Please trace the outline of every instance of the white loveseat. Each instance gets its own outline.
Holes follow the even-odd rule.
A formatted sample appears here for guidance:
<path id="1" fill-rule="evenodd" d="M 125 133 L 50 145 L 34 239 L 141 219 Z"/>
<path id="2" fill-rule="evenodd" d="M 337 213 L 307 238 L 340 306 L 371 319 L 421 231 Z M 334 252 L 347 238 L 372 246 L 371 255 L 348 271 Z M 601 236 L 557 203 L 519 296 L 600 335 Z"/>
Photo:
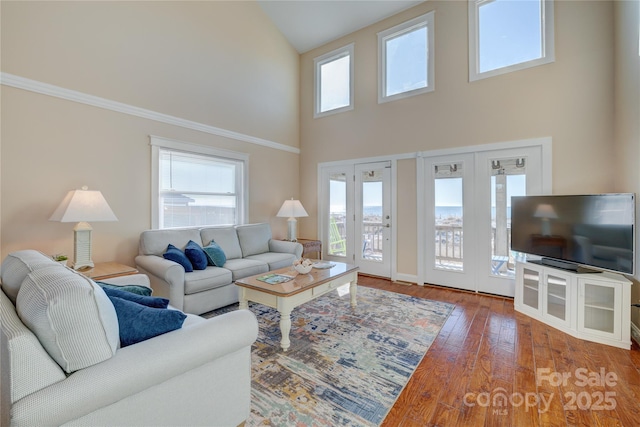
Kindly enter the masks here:
<path id="1" fill-rule="evenodd" d="M 90 335 L 79 341 L 89 347 L 105 347 L 108 354 L 98 363 L 88 362 L 88 366 L 75 370 L 58 361 L 60 354 L 52 355 L 49 346 L 52 342 L 69 340 L 57 323 L 49 337 L 35 334 L 26 324 L 57 316 L 55 308 L 42 304 L 26 309 L 21 307 L 28 304 L 23 294 L 36 285 L 46 299 L 55 294 L 53 305 L 69 304 L 65 299 L 78 297 L 77 290 L 58 292 L 69 280 L 80 284 L 80 298 L 89 298 L 89 307 L 79 307 L 66 311 L 75 315 L 87 309 L 101 312 L 105 320 L 115 316 L 104 304 L 104 291 L 80 274 L 58 264 L 39 252 L 27 250 L 12 253 L 2 262 L 1 319 L 1 350 L 2 426 L 48 426 L 69 425 L 110 426 L 175 426 L 180 425 L 235 426 L 243 423 L 249 415 L 251 386 L 250 359 L 251 346 L 257 337 L 257 321 L 249 310 L 240 310 L 207 320 L 188 314 L 181 328 L 123 348 L 115 344 L 104 346 L 105 336 L 113 336 L 113 325 L 104 323 L 92 331 L 81 325 L 91 322 L 68 324 L 66 333 L 82 329 Z M 143 274 L 109 280 L 116 285 L 133 284 L 148 286 L 148 279 Z M 66 360 L 75 359 L 67 347 L 62 357 Z M 86 354 L 79 359 L 86 364 Z"/>
<path id="2" fill-rule="evenodd" d="M 180 229 L 154 230 L 144 231 L 140 237 L 139 254 L 135 259 L 138 271 L 148 275 L 155 295 L 169 298 L 171 305 L 187 313 L 200 314 L 237 302 L 239 297 L 235 281 L 242 278 L 289 266 L 302 255 L 303 248 L 301 244 L 273 239 L 270 224 L 261 223 L 234 226 Z M 209 266 L 204 269 L 185 273 L 185 269 L 178 263 L 162 258 L 169 244 L 183 250 L 190 240 L 203 247 L 207 245 L 213 240 L 220 246 L 226 256 L 226 262 L 222 267 Z"/>

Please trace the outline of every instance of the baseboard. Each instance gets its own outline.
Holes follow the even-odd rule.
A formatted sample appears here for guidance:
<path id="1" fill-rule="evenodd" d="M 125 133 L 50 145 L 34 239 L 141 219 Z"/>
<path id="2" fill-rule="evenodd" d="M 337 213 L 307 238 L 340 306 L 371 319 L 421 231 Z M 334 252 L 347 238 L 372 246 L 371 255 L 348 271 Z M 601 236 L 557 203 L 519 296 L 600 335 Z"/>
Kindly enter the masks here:
<path id="1" fill-rule="evenodd" d="M 632 322 L 631 323 L 631 337 L 633 341 L 635 341 L 640 347 L 640 328 L 637 326 Z"/>

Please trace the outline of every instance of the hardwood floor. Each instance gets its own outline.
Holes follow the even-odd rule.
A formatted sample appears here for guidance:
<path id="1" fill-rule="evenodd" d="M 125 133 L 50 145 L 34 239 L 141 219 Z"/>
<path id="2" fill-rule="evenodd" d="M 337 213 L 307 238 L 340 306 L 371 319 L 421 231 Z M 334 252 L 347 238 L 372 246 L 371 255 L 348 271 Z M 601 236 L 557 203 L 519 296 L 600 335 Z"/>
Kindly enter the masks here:
<path id="1" fill-rule="evenodd" d="M 456 307 L 383 423 L 382 427 L 413 426 L 640 426 L 640 349 L 635 343 L 630 351 L 577 339 L 513 310 L 513 299 L 482 295 L 432 286 L 407 285 L 361 275 L 358 284 L 424 298 L 453 303 Z"/>

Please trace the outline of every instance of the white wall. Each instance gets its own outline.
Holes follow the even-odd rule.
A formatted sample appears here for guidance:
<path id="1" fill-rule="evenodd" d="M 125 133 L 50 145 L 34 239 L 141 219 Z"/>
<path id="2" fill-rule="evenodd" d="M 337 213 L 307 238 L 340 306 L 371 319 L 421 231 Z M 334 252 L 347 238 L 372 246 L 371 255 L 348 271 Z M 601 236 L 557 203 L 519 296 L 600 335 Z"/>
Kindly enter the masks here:
<path id="1" fill-rule="evenodd" d="M 299 56 L 255 2 L 2 2 L 1 57 L 2 72 L 128 105 L 273 142 L 277 149 L 125 114 L 2 85 L 1 230 L 1 254 L 31 247 L 47 253 L 72 253 L 72 224 L 48 222 L 48 218 L 68 191 L 85 185 L 102 191 L 120 221 L 93 224 L 93 261 L 118 261 L 133 265 L 140 232 L 151 227 L 150 197 L 151 187 L 151 152 L 148 135 L 155 135 L 249 154 L 250 201 L 249 222 L 272 221 L 275 236 L 286 236 L 286 222 L 274 217 L 283 200 L 298 195 L 299 120 L 298 103 Z"/>
<path id="2" fill-rule="evenodd" d="M 544 137 L 553 139 L 553 191 L 558 194 L 613 191 L 616 171 L 601 165 L 613 162 L 614 82 L 613 55 L 613 3 L 609 1 L 555 1 L 555 40 L 556 62 L 549 64 L 469 83 L 468 70 L 467 1 L 429 1 L 309 52 L 301 56 L 301 195 L 304 205 L 315 213 L 318 163 L 345 159 L 362 158 Z M 435 10 L 435 91 L 410 98 L 381 104 L 377 104 L 377 33 L 432 10 Z M 355 108 L 351 111 L 317 119 L 313 119 L 313 58 L 350 43 L 355 43 Z M 403 241 L 401 236 L 416 236 L 415 187 L 415 165 L 398 176 L 399 273 L 417 274 L 415 237 Z M 317 229 L 317 218 L 310 216 L 301 225 L 301 235 L 314 237 Z"/>

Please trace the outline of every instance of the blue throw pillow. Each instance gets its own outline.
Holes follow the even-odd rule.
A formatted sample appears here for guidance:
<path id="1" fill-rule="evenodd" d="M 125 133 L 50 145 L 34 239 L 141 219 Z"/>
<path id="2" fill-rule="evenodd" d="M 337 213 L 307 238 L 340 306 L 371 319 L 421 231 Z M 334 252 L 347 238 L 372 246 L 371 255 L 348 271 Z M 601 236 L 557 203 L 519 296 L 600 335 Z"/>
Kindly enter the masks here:
<path id="1" fill-rule="evenodd" d="M 112 289 L 116 289 L 143 296 L 150 296 L 152 292 L 152 289 L 148 287 L 139 285 L 124 285 L 120 286 L 106 283 L 97 281 L 95 282 L 104 289 L 108 288 Z"/>
<path id="2" fill-rule="evenodd" d="M 206 254 L 200 245 L 195 242 L 190 240 L 185 248 L 185 253 L 192 265 L 195 270 L 202 270 L 206 269 L 208 261 Z"/>
<path id="3" fill-rule="evenodd" d="M 183 266 L 185 272 L 193 272 L 193 267 L 191 263 L 185 254 L 179 249 L 173 245 L 169 244 L 166 251 L 163 255 L 164 258 L 175 262 Z"/>
<path id="4" fill-rule="evenodd" d="M 155 308 L 148 307 L 137 303 L 109 295 L 108 296 L 113 304 L 118 318 L 121 347 L 125 347 L 154 337 L 181 328 L 186 317 L 184 313 L 176 310 Z"/>
<path id="5" fill-rule="evenodd" d="M 146 296 L 139 295 L 125 291 L 120 290 L 111 288 L 103 288 L 104 292 L 109 296 L 117 297 L 129 301 L 137 303 L 148 307 L 157 308 L 167 308 L 169 301 L 168 299 L 156 297 Z"/>
<path id="6" fill-rule="evenodd" d="M 226 262 L 226 256 L 224 252 L 220 246 L 212 240 L 209 245 L 203 248 L 208 260 L 209 265 L 217 266 L 222 268 Z"/>

